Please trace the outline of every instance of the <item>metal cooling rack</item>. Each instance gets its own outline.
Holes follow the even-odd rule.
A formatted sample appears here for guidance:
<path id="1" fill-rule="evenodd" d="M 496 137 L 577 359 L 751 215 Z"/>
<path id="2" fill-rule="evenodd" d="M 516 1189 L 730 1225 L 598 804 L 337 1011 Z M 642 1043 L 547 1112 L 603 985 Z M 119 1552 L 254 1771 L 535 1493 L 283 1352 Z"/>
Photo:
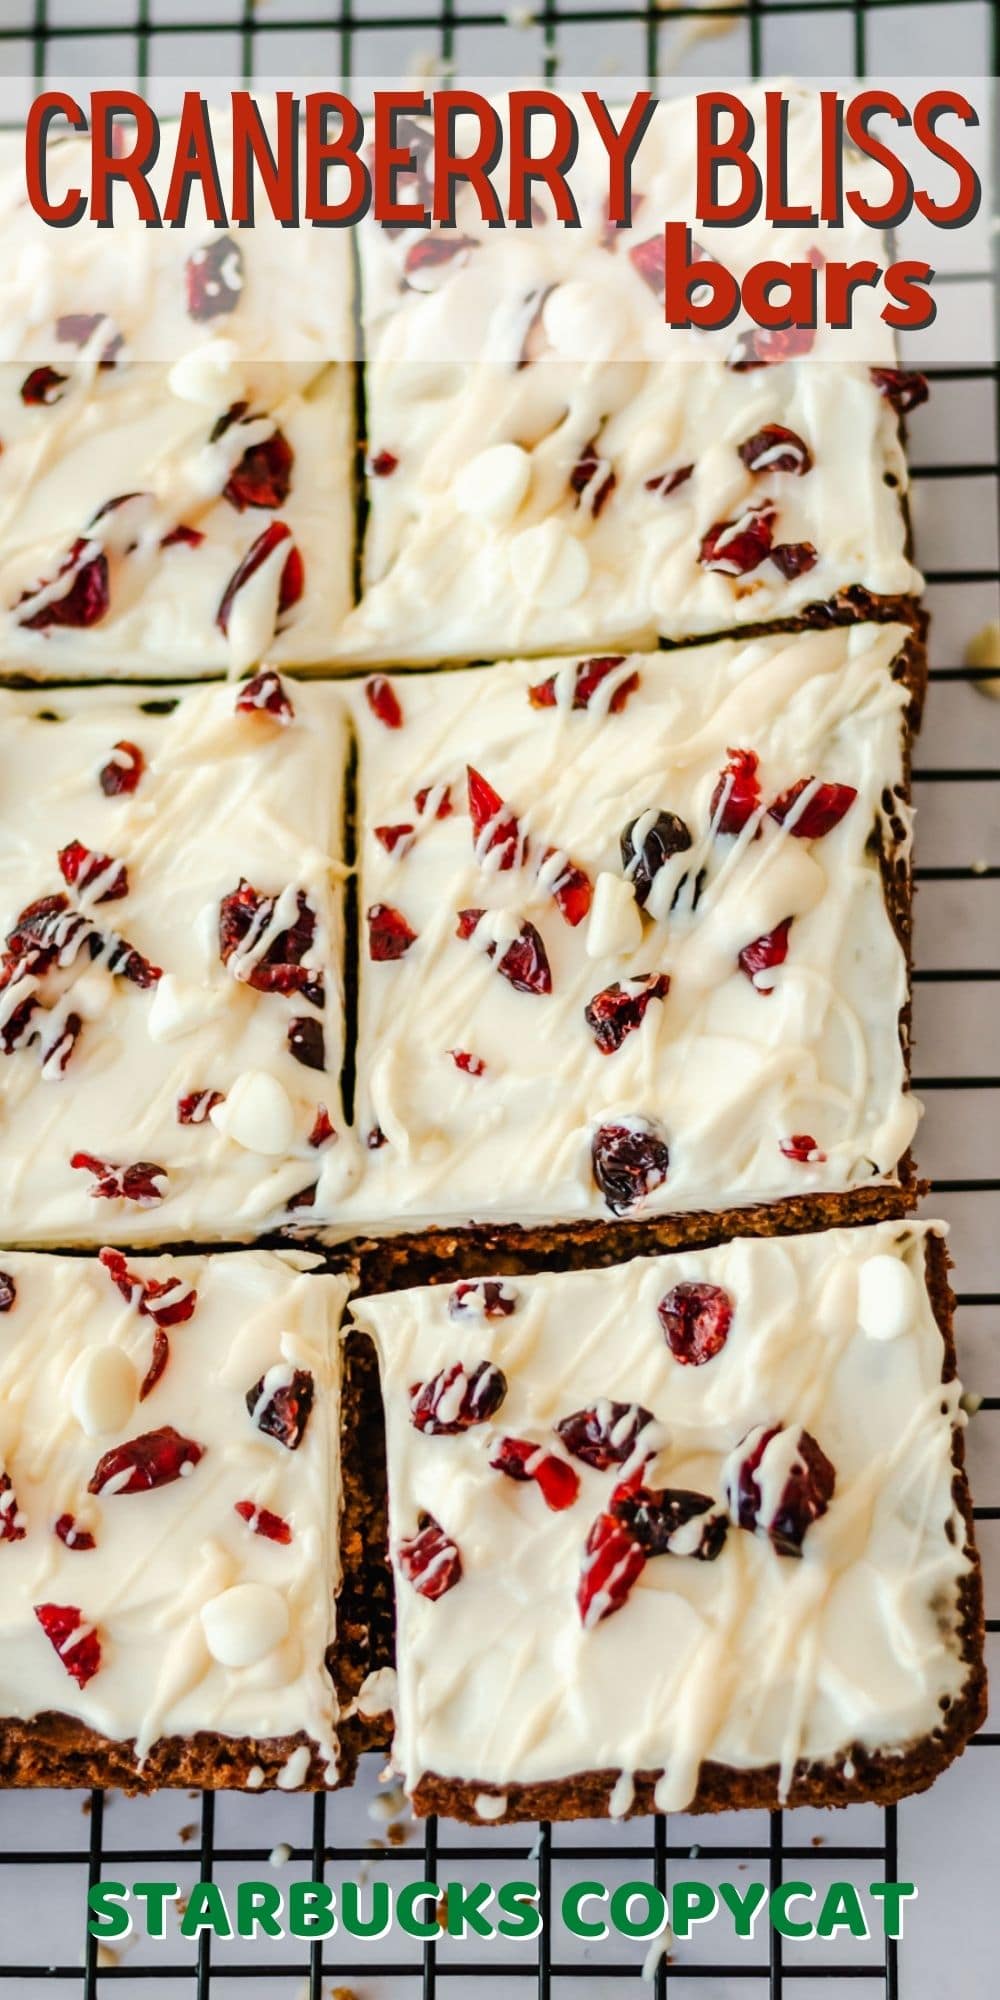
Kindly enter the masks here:
<path id="1" fill-rule="evenodd" d="M 102 1795 L 0 1794 L 0 1996 L 25 2000 L 46 1980 L 75 2000 L 212 2000 L 248 1981 L 259 2000 L 325 2000 L 340 1988 L 361 2000 L 465 2000 L 488 1992 L 542 2000 L 648 1991 L 658 2000 L 745 2000 L 832 1993 L 838 1980 L 859 2000 L 982 2000 L 995 1990 L 995 1951 L 987 1926 L 977 1941 L 973 1903 L 996 1895 L 989 1857 L 1000 1845 L 998 1786 L 983 1753 L 1000 1746 L 1000 1726 L 989 1726 L 927 1800 L 885 1810 L 733 1816 L 476 1831 L 425 1821 L 399 1846 L 373 1841 L 364 1790 L 311 1800 L 174 1794 L 130 1802 Z M 974 689 L 989 671 L 960 665 L 967 639 L 997 613 L 1000 590 L 1000 371 L 992 358 L 980 366 L 931 366 L 932 402 L 911 424 L 913 511 L 934 623 L 932 684 L 914 783 L 919 810 L 915 1084 L 928 1106 L 918 1143 L 921 1167 L 937 1179 L 931 1207 L 952 1222 L 960 1292 L 959 1356 L 966 1385 L 987 1391 L 969 1432 L 974 1490 L 1000 1503 L 1000 1360 L 996 1358 L 998 1165 L 994 1136 L 1000 1080 L 1000 889 L 1000 708 Z M 506 12 L 456 0 L 383 9 L 372 0 L 89 0 L 0 0 L 0 72 L 23 79 L 25 99 L 48 77 L 104 75 L 133 79 L 157 101 L 158 79 L 213 72 L 262 83 L 272 76 L 403 74 L 409 57 L 436 58 L 466 74 L 613 75 L 661 77 L 686 26 L 715 21 L 726 33 L 696 41 L 679 67 L 691 74 L 993 74 L 1000 70 L 1000 0 L 738 0 L 717 6 L 565 6 L 551 0 Z M 226 1882 L 282 1865 L 317 1880 L 384 1866 L 393 1881 L 537 1874 L 544 1931 L 525 1951 L 390 1938 L 374 1948 L 352 1940 L 264 1947 L 150 1945 L 109 1964 L 84 1935 L 86 1883 L 149 1874 Z M 720 1944 L 721 1926 L 642 1970 L 645 1946 L 616 1940 L 591 1951 L 550 1926 L 562 1882 L 596 1874 L 605 1882 L 753 1871 L 772 1886 L 801 1872 L 820 1882 L 833 1870 L 857 1881 L 917 1878 L 927 1913 L 902 1941 L 793 1946 L 771 1933 L 754 1945 Z M 1000 1504 L 977 1505 L 990 1612 L 1000 1612 Z M 1000 237 L 993 223 L 992 270 L 942 272 L 939 282 L 970 288 L 968 311 L 1000 298 Z M 1000 1615 L 987 1622 L 1000 1679 Z M 292 1853 L 275 1863 L 273 1845 L 286 1839 Z"/>

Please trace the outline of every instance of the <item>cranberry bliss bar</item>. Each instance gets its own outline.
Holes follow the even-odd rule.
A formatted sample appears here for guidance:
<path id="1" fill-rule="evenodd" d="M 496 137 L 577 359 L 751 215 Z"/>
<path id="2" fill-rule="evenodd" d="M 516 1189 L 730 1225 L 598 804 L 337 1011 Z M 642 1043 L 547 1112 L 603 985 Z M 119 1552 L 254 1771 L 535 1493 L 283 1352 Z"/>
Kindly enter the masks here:
<path id="1" fill-rule="evenodd" d="M 0 1252 L 0 1522 L 4 1583 L 0 1612 L 0 1783 L 260 1787 L 336 1784 L 342 1776 L 336 1735 L 339 1662 L 333 1603 L 340 1579 L 339 1328 L 348 1280 L 311 1271 L 312 1259 L 263 1252 L 134 1260 L 106 1249 L 99 1260 Z"/>
<path id="2" fill-rule="evenodd" d="M 786 1227 L 901 1212 L 914 1198 L 907 1155 L 919 1109 L 907 1090 L 908 921 L 907 709 L 921 694 L 922 657 L 906 626 L 864 625 L 757 637 L 656 654 L 512 663 L 444 675 L 372 680 L 353 691 L 360 744 L 360 976 L 356 1119 L 361 1178 L 345 1193 L 343 1148 L 333 1148 L 310 1219 L 344 1234 L 427 1232 L 417 1249 L 479 1224 L 523 1245 L 556 1223 L 607 1252 L 609 1217 L 644 1225 L 670 1216 L 676 1242 L 743 1229 Z"/>
<path id="3" fill-rule="evenodd" d="M 595 1271 L 481 1279 L 361 1300 L 354 1314 L 378 1345 L 387 1419 L 391 1541 L 398 1619 L 395 1759 L 418 1808 L 472 1821 L 892 1799 L 927 1786 L 978 1726 L 984 1707 L 981 1586 L 965 1478 L 945 1248 L 938 1224 L 886 1224 L 770 1241 L 734 1240 L 720 1247 Z"/>
<path id="4" fill-rule="evenodd" d="M 310 684 L 288 687 L 270 670 L 243 684 L 191 690 L 165 700 L 108 689 L 54 693 L 43 710 L 37 694 L 0 692 L 0 933 L 0 1204 L 7 1240 L 45 1246 L 224 1241 L 255 1237 L 309 1204 L 324 1150 L 337 1142 L 343 1033 L 341 974 L 341 800 L 347 729 L 336 689 Z"/>

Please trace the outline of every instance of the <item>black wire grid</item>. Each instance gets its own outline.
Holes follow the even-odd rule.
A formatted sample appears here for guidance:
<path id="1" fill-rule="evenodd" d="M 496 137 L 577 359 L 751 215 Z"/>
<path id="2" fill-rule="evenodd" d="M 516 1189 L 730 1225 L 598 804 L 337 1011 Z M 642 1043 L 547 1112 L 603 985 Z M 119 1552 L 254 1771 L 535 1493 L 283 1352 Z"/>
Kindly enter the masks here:
<path id="1" fill-rule="evenodd" d="M 200 1937 L 196 1964 L 176 1962 L 167 1942 L 154 1963 L 99 1966 L 96 1940 L 88 1939 L 82 1964 L 4 1964 L 0 1937 L 0 1982 L 51 1980 L 86 2000 L 104 2000 L 121 1980 L 141 1980 L 210 2000 L 213 1981 L 294 1980 L 302 2000 L 318 2000 L 333 1981 L 374 1979 L 385 1993 L 398 1981 L 434 2000 L 444 1979 L 504 1981 L 519 1994 L 569 1994 L 579 1980 L 639 1978 L 644 1946 L 634 1943 L 571 1965 L 559 1963 L 552 1865 L 566 1863 L 580 1876 L 626 1863 L 631 1874 L 666 1890 L 669 1875 L 700 1875 L 704 1864 L 743 1864 L 771 1887 L 820 1865 L 816 1844 L 795 1845 L 795 1818 L 771 1814 L 766 1842 L 739 1844 L 711 1841 L 711 1820 L 698 1822 L 699 1848 L 673 1842 L 666 1817 L 633 1822 L 614 1844 L 543 1823 L 515 1843 L 461 1842 L 431 1819 L 419 1824 L 420 1841 L 380 1851 L 379 1864 L 402 1863 L 431 1883 L 472 1862 L 537 1877 L 542 1925 L 533 1966 L 519 1954 L 477 1958 L 474 1946 L 443 1954 L 436 1940 L 419 1945 L 400 1937 L 398 1957 L 366 1959 L 363 1945 L 344 1938 L 259 1951 L 254 1961 L 222 1963 L 207 1934 Z M 236 16 L 207 0 L 195 18 L 158 19 L 158 0 L 137 0 L 131 22 L 93 0 L 93 21 L 84 24 L 54 0 L 33 0 L 33 18 L 10 25 L 0 0 L 0 73 L 29 36 L 33 84 L 78 68 L 81 34 L 86 33 L 86 67 L 96 76 L 130 35 L 137 87 L 143 88 L 152 69 L 199 76 L 204 37 L 237 35 L 244 79 L 263 83 L 282 66 L 268 55 L 277 33 L 334 36 L 345 88 L 352 75 L 355 40 L 363 29 L 368 50 L 404 30 L 452 61 L 457 30 L 498 31 L 519 25 L 512 12 L 476 9 L 475 0 L 441 0 L 439 11 L 377 12 L 377 0 L 341 0 L 318 15 L 270 14 L 269 0 L 244 0 Z M 663 38 L 682 22 L 717 13 L 745 32 L 752 75 L 766 74 L 762 38 L 765 19 L 836 15 L 850 19 L 855 76 L 867 74 L 871 16 L 904 7 L 941 9 L 947 0 L 729 0 L 715 8 L 671 4 L 588 9 L 537 0 L 532 10 L 543 41 L 545 75 L 573 74 L 574 30 L 597 23 L 606 33 L 609 54 L 625 24 L 642 24 L 647 78 L 655 88 Z M 681 1952 L 672 1964 L 662 1956 L 647 1990 L 658 2000 L 690 1981 L 749 1981 L 779 2000 L 787 1980 L 843 1979 L 899 2000 L 898 1945 L 891 1939 L 847 1956 L 820 1944 L 788 1963 L 782 1938 L 771 1930 L 767 1958 L 734 1943 L 725 1962 Z M 269 1858 L 266 1848 L 219 1845 L 216 1839 L 217 1795 L 202 1793 L 197 1845 L 132 1850 L 105 1842 L 105 1795 L 95 1790 L 90 1799 L 89 1842 L 69 1849 L 0 1850 L 0 1865 L 31 1871 L 86 1863 L 88 1884 L 144 1869 L 196 1865 L 200 1880 L 216 1879 L 221 1864 L 258 1874 Z M 983 457 L 975 462 L 912 464 L 916 515 L 922 481 L 987 481 L 994 511 L 1000 482 L 1000 369 L 993 360 L 983 365 L 929 367 L 932 384 L 980 384 L 978 394 L 992 402 L 992 425 L 983 429 Z M 318 1881 L 372 1862 L 371 1847 L 338 1842 L 343 1799 L 318 1795 L 312 1801 L 311 1840 L 292 1849 L 289 1870 Z M 970 632 L 996 613 L 1000 568 L 930 568 L 926 580 L 947 627 L 950 594 L 965 591 L 985 612 L 965 623 Z M 898 1880 L 897 1810 L 883 1810 L 881 1838 L 867 1844 L 823 1843 L 822 1863 L 862 1864 L 867 1878 Z M 955 768 L 925 762 L 913 773 L 918 801 L 925 786 L 965 783 L 969 822 L 978 823 L 977 788 L 1000 783 L 1000 768 Z M 1000 963 L 917 968 L 914 983 L 957 988 L 1000 984 Z M 984 883 L 1000 879 L 1000 864 L 916 866 L 916 883 Z M 913 1079 L 919 1092 L 998 1092 L 1000 1075 L 936 1074 Z M 1000 1178 L 969 1175 L 936 1180 L 934 1197 L 996 1197 Z M 1000 306 L 1000 237 L 994 222 L 992 270 L 942 272 L 937 284 L 986 282 Z M 970 684 L 992 671 L 951 663 L 931 667 L 931 683 Z M 1000 1308 L 1000 1290 L 958 1294 L 963 1319 Z M 989 72 L 1000 74 L 1000 0 L 991 0 Z M 1000 1394 L 985 1396 L 976 1421 L 1000 1426 Z M 1000 1746 L 1000 1729 L 975 1736 L 969 1754 Z M 1000 1505 L 976 1507 L 979 1522 L 1000 1522 Z M 975 925 L 976 943 L 988 944 L 989 911 Z M 701 69 L 711 74 L 715 42 L 708 41 Z M 924 757 L 933 752 L 933 720 L 923 739 Z M 987 1619 L 987 1633 L 1000 1634 L 1000 1616 Z"/>

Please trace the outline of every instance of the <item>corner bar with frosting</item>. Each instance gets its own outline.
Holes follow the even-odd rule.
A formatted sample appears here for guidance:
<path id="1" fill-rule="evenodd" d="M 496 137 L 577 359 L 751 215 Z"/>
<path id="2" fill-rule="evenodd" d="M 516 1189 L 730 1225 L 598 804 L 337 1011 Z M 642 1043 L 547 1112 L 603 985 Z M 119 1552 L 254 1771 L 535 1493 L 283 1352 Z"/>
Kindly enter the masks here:
<path id="1" fill-rule="evenodd" d="M 134 1791 L 165 1785 L 294 1789 L 343 1783 L 354 1762 L 338 1743 L 338 1695 L 357 1683 L 337 1630 L 335 1602 L 356 1536 L 357 1494 L 342 1480 L 340 1322 L 349 1281 L 314 1270 L 315 1258 L 252 1251 L 202 1257 L 132 1258 L 106 1249 L 97 1260 L 5 1251 L 0 1259 L 0 1784 L 119 1785 Z"/>
<path id="2" fill-rule="evenodd" d="M 736 1239 L 718 1247 L 590 1271 L 471 1280 L 360 1300 L 354 1318 L 377 1342 L 386 1412 L 391 1549 L 398 1604 L 394 1761 L 418 1809 L 476 1822 L 897 1799 L 927 1786 L 980 1724 L 985 1706 L 981 1581 L 965 1477 L 943 1225 L 887 1222 L 772 1241 Z"/>
<path id="3" fill-rule="evenodd" d="M 923 654 L 908 626 L 885 624 L 728 640 L 659 654 L 510 662 L 484 670 L 370 681 L 352 692 L 359 749 L 359 985 L 354 1186 L 345 1181 L 346 1152 L 331 1150 L 308 1223 L 344 1236 L 400 1237 L 396 1255 L 454 1250 L 457 1231 L 477 1242 L 534 1247 L 561 1224 L 601 1254 L 669 1221 L 675 1243 L 722 1233 L 849 1221 L 904 1211 L 916 1197 L 908 1150 L 919 1112 L 907 1081 L 909 883 L 908 724 L 922 692 Z"/>
<path id="4" fill-rule="evenodd" d="M 0 1208 L 6 1241 L 45 1246 L 248 1241 L 302 1214 L 312 1200 L 324 1153 L 340 1143 L 343 1028 L 341 890 L 346 723 L 336 688 L 287 684 L 270 669 L 245 682 L 173 691 L 92 689 L 0 693 Z"/>

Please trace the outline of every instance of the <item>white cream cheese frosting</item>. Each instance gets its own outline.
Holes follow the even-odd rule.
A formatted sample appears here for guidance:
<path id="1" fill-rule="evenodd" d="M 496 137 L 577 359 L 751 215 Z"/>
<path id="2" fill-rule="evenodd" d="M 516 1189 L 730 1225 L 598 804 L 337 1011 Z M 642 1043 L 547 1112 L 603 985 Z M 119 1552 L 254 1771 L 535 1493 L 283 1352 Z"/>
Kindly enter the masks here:
<path id="1" fill-rule="evenodd" d="M 963 1424 L 957 1381 L 942 1384 L 943 1345 L 925 1285 L 926 1235 L 943 1224 L 886 1224 L 791 1238 L 750 1240 L 603 1269 L 503 1279 L 503 1307 L 455 1311 L 447 1284 L 360 1300 L 353 1313 L 378 1346 L 386 1413 L 391 1536 L 397 1595 L 396 1763 L 412 1789 L 426 1773 L 495 1787 L 551 1781 L 592 1771 L 660 1773 L 655 1800 L 660 1810 L 684 1810 L 708 1759 L 742 1772 L 776 1764 L 784 1797 L 800 1760 L 837 1760 L 856 1745 L 895 1756 L 933 1731 L 967 1679 L 958 1626 L 959 1584 L 969 1571 L 964 1525 L 953 1500 L 953 1430 Z M 608 1510 L 616 1483 L 645 1461 L 649 1486 L 702 1495 L 729 1526 L 714 1560 L 698 1560 L 677 1545 L 618 1577 L 619 1607 L 585 1621 L 577 1597 L 590 1525 Z M 413 1420 L 417 1390 L 454 1365 L 502 1371 L 486 1419 L 456 1433 L 421 1431 Z M 680 1361 L 666 1339 L 660 1304 L 678 1284 L 722 1288 L 732 1314 L 722 1344 L 697 1366 Z M 785 1481 L 815 1445 L 826 1462 L 826 1487 L 792 1553 L 780 1553 L 765 1526 L 780 1511 Z M 550 1453 L 579 1481 L 572 1503 L 550 1508 L 536 1480 L 508 1478 L 491 1464 L 505 1435 Z M 414 1587 L 404 1549 L 425 1516 L 437 1523 L 461 1567 L 435 1598 Z M 760 1464 L 757 1530 L 738 1526 L 728 1470 L 759 1426 L 777 1432 Z M 575 1454 L 552 1427 L 601 1404 L 619 1461 L 603 1471 Z"/>
<path id="2" fill-rule="evenodd" d="M 23 199 L 23 142 L 11 139 L 0 155 L 0 233 L 5 303 L 0 352 L 0 665 L 40 678 L 169 677 L 243 670 L 261 659 L 300 664 L 320 660 L 352 599 L 354 411 L 352 248 L 341 230 L 283 229 L 260 200 L 252 227 L 224 232 L 209 223 L 197 188 L 182 228 L 146 229 L 119 190 L 113 228 L 48 229 Z M 66 140 L 49 149 L 51 199 L 89 180 L 87 141 Z M 231 137 L 221 116 L 214 125 L 222 185 L 232 179 Z M 151 180 L 162 206 L 173 154 L 168 130 Z M 224 600 L 247 557 L 257 565 L 219 620 Z M 269 559 L 258 544 L 268 532 L 277 544 Z"/>
<path id="3" fill-rule="evenodd" d="M 337 1703 L 325 1657 L 335 1638 L 335 1598 L 339 1581 L 339 1327 L 348 1281 L 312 1270 L 313 1259 L 260 1252 L 181 1258 L 128 1258 L 123 1276 L 107 1261 L 2 1251 L 0 1262 L 15 1297 L 0 1318 L 0 1470 L 12 1498 L 14 1534 L 0 1538 L 4 1585 L 0 1605 L 0 1715 L 24 1721 L 50 1711 L 64 1713 L 116 1742 L 133 1742 L 140 1762 L 160 1738 L 201 1733 L 265 1740 L 307 1734 L 330 1784 L 337 1776 Z M 308 1376 L 312 1400 L 294 1447 L 275 1433 L 273 1393 L 294 1379 L 301 1395 Z M 139 1397 L 164 1331 L 170 1352 L 155 1384 Z M 153 1468 L 143 1487 L 132 1467 Z"/>
<path id="4" fill-rule="evenodd" d="M 342 797 L 348 732 L 337 689 L 282 681 L 272 672 L 245 683 L 184 690 L 166 700 L 150 689 L 50 691 L 0 694 L 0 1204 L 7 1241 L 50 1246 L 248 1239 L 278 1225 L 317 1181 L 322 1153 L 342 1143 Z M 41 899 L 62 897 L 41 937 L 17 934 L 18 919 Z M 139 1162 L 156 1170 L 154 1178 L 122 1183 L 120 1173 Z M 119 1169 L 119 1180 L 101 1194 L 100 1164 Z M 86 852 L 72 883 L 74 842 Z"/>
<path id="5" fill-rule="evenodd" d="M 515 661 L 480 671 L 401 678 L 387 688 L 397 726 L 387 727 L 381 681 L 352 690 L 358 754 L 360 974 L 356 1105 L 358 1180 L 345 1186 L 345 1153 L 330 1151 L 311 1219 L 341 1234 L 492 1222 L 539 1224 L 734 1206 L 894 1181 L 920 1109 L 908 1091 L 898 1018 L 907 998 L 906 960 L 888 913 L 876 842 L 899 861 L 885 808 L 902 816 L 905 687 L 891 673 L 907 632 L 891 624 L 718 642 L 709 646 L 591 661 Z M 624 1203 L 595 1180 L 596 1136 L 606 1128 L 655 1137 L 667 1149 Z M 620 838 L 632 826 L 639 848 L 661 812 L 676 817 L 690 841 L 655 874 L 645 900 Z M 796 832 L 793 810 L 778 824 L 768 808 L 807 778 L 798 811 L 837 786 L 850 801 L 836 825 L 814 838 Z M 758 802 L 736 834 L 720 795 L 735 750 L 753 754 Z M 477 834 L 469 812 L 469 768 L 498 801 Z M 763 938 L 770 964 L 739 956 Z M 518 953 L 529 959 L 527 982 L 516 980 Z"/>
<path id="6" fill-rule="evenodd" d="M 791 341 L 792 358 L 756 366 L 736 369 L 751 324 L 742 313 L 723 333 L 677 332 L 664 325 L 661 244 L 663 221 L 694 217 L 694 98 L 659 104 L 638 151 L 630 227 L 607 225 L 607 157 L 579 100 L 580 146 L 570 176 L 581 219 L 577 229 L 556 222 L 547 190 L 538 192 L 531 229 L 489 228 L 470 189 L 458 188 L 454 229 L 386 231 L 369 220 L 360 226 L 368 435 L 368 501 L 363 595 L 335 643 L 336 657 L 396 664 L 641 644 L 787 617 L 854 585 L 887 596 L 919 591 L 921 579 L 909 561 L 901 500 L 908 481 L 896 415 L 870 371 L 894 365 L 892 334 L 879 318 L 875 292 L 855 293 L 855 326 L 839 333 L 822 326 L 811 345 Z M 757 260 L 871 260 L 872 234 L 849 216 L 845 230 L 775 228 L 760 216 L 736 230 L 694 226 L 700 247 L 739 277 Z M 819 128 L 815 95 L 793 92 L 789 108 L 790 199 L 814 198 L 819 184 Z M 706 538 L 764 508 L 770 547 L 739 573 L 710 559 Z M 791 464 L 768 438 L 749 449 L 774 424 L 794 433 Z M 872 194 L 873 168 L 853 159 L 847 180 Z M 400 184 L 407 200 L 421 193 L 412 176 Z M 746 96 L 763 128 L 762 95 Z"/>

